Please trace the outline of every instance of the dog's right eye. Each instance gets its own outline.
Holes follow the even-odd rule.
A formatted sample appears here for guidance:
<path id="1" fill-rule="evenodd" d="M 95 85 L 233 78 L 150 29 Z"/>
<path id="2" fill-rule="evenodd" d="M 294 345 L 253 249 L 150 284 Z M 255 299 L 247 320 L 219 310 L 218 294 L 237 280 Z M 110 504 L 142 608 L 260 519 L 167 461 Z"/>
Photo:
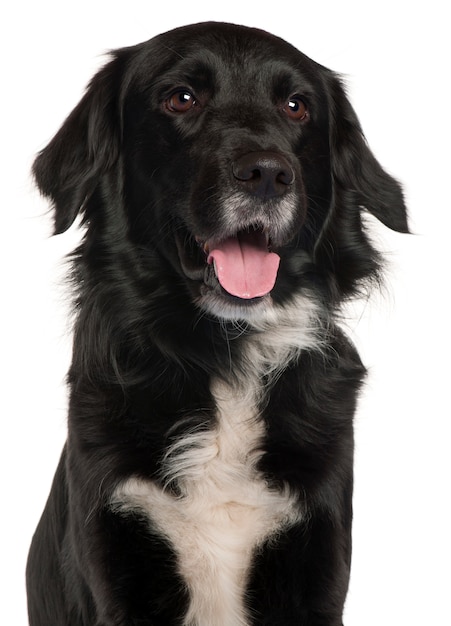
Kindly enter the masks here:
<path id="1" fill-rule="evenodd" d="M 189 91 L 183 90 L 175 92 L 165 101 L 165 105 L 167 109 L 171 112 L 180 113 L 184 113 L 188 111 L 194 107 L 197 103 L 193 95 Z"/>

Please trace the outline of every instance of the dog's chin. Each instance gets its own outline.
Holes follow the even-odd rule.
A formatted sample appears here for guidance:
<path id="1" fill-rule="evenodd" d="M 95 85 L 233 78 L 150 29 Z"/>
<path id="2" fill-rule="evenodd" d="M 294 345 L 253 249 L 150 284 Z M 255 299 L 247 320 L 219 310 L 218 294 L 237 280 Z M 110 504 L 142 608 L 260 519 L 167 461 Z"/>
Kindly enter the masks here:
<path id="1" fill-rule="evenodd" d="M 273 301 L 270 293 L 256 298 L 248 299 L 243 299 L 229 294 L 218 284 L 216 288 L 204 283 L 200 285 L 199 295 L 196 300 L 196 305 L 207 314 L 224 321 L 256 323 L 266 322 L 273 309 Z"/>

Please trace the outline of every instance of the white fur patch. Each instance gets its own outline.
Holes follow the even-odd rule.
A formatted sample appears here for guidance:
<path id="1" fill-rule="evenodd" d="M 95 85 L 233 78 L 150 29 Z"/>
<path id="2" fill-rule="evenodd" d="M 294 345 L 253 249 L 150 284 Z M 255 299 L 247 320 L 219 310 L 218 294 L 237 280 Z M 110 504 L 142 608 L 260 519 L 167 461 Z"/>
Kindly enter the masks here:
<path id="1" fill-rule="evenodd" d="M 178 441 L 168 450 L 165 460 L 165 478 L 169 481 L 177 478 L 182 494 L 177 498 L 154 483 L 131 478 L 117 489 L 113 504 L 122 510 L 133 509 L 146 512 L 161 534 L 168 539 L 178 557 L 178 569 L 189 591 L 190 603 L 184 622 L 184 626 L 244 626 L 248 624 L 245 606 L 245 588 L 254 549 L 276 531 L 300 518 L 300 512 L 295 495 L 270 489 L 255 467 L 260 456 L 259 445 L 263 436 L 263 423 L 257 419 L 253 409 L 222 383 L 216 382 L 214 392 L 218 407 L 218 424 L 214 430 L 192 434 Z"/>
<path id="2" fill-rule="evenodd" d="M 300 520 L 302 513 L 297 495 L 288 490 L 271 489 L 257 468 L 265 431 L 264 423 L 258 414 L 257 404 L 262 391 L 260 382 L 262 374 L 276 375 L 301 348 L 315 344 L 314 333 L 307 331 L 312 325 L 304 323 L 311 317 L 312 307 L 297 312 L 299 323 L 293 323 L 294 305 L 287 317 L 266 321 L 261 329 L 265 332 L 244 338 L 248 377 L 235 387 L 219 380 L 213 381 L 211 390 L 217 406 L 217 420 L 214 429 L 194 431 L 176 440 L 167 451 L 163 462 L 162 475 L 166 485 L 175 480 L 181 493 L 177 496 L 153 482 L 131 477 L 117 488 L 111 503 L 116 511 L 136 510 L 145 513 L 163 536 L 167 538 L 177 556 L 179 571 L 189 592 L 190 603 L 183 626 L 249 626 L 245 603 L 245 592 L 254 550 L 271 536 Z"/>

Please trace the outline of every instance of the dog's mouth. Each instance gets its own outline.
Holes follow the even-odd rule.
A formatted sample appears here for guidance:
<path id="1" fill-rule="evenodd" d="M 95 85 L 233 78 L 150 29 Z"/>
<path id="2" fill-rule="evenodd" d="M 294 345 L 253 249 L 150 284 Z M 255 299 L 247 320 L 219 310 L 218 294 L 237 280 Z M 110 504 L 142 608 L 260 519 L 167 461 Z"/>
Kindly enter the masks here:
<path id="1" fill-rule="evenodd" d="M 204 249 L 207 254 L 207 263 L 213 266 L 216 277 L 222 288 L 232 296 L 247 300 L 264 296 L 272 290 L 276 281 L 280 258 L 276 253 L 270 250 L 269 235 L 259 228 L 252 228 L 245 231 L 240 231 L 235 235 L 218 242 L 205 242 Z"/>
<path id="2" fill-rule="evenodd" d="M 208 288 L 216 290 L 220 289 L 224 294 L 243 300 L 248 301 L 260 298 L 270 293 L 276 282 L 280 259 L 279 255 L 271 249 L 271 239 L 269 234 L 261 225 L 256 224 L 222 238 L 211 237 L 205 241 L 199 237 L 177 238 L 178 251 L 183 271 L 188 278 L 197 281 L 201 280 Z"/>

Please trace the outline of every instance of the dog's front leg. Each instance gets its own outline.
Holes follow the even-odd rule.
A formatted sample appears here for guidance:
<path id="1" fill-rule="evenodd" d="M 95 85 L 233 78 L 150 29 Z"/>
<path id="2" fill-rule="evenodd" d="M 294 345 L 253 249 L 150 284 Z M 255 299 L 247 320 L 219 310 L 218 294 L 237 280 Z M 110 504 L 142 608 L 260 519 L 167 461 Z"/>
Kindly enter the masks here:
<path id="1" fill-rule="evenodd" d="M 349 576 L 351 546 L 350 533 L 344 530 L 343 519 L 338 519 L 331 510 L 315 511 L 304 521 L 289 530 L 275 541 L 271 541 L 262 549 L 255 560 L 250 587 L 250 595 L 253 599 L 252 608 L 254 614 L 262 616 L 254 621 L 255 626 L 343 626 L 342 621 L 343 608 L 348 586 Z"/>
<path id="2" fill-rule="evenodd" d="M 92 621 L 80 622 L 84 626 L 156 626 L 180 623 L 181 618 L 186 611 L 187 602 L 186 593 L 176 569 L 174 555 L 170 547 L 160 535 L 152 529 L 149 520 L 134 513 L 128 515 L 112 511 L 108 506 L 93 513 L 83 525 L 80 517 L 75 521 L 71 541 L 71 568 L 75 574 L 73 578 L 79 587 L 89 590 L 86 598 L 82 600 L 84 613 L 89 610 Z"/>

